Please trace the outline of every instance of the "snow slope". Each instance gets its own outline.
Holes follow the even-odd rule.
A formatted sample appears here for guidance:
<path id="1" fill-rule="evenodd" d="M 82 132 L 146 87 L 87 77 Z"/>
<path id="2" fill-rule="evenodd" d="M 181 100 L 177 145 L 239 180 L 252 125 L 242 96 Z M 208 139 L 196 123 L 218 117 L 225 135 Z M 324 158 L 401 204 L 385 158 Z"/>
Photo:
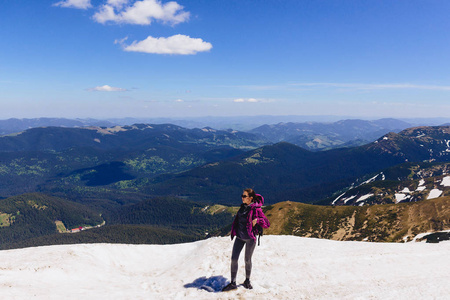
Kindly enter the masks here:
<path id="1" fill-rule="evenodd" d="M 5 299 L 298 299 L 449 299 L 450 291 L 450 242 L 435 244 L 417 243 L 395 244 L 386 243 L 344 242 L 285 236 L 263 236 L 254 253 L 252 281 L 254 290 L 247 290 L 242 287 L 235 291 L 224 293 L 215 293 L 229 280 L 229 269 L 232 244 L 229 237 L 213 238 L 192 243 L 172 245 L 137 245 L 93 244 L 54 246 L 0 251 L 0 296 Z M 241 254 L 238 283 L 244 280 L 244 268 Z"/>

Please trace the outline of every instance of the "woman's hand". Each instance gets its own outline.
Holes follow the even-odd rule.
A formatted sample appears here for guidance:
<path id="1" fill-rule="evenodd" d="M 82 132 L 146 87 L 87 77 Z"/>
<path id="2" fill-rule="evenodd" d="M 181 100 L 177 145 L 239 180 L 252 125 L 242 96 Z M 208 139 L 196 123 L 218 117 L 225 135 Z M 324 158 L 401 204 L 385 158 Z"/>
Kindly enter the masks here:
<path id="1" fill-rule="evenodd" d="M 257 219 L 253 219 L 252 224 L 253 228 L 257 223 Z"/>

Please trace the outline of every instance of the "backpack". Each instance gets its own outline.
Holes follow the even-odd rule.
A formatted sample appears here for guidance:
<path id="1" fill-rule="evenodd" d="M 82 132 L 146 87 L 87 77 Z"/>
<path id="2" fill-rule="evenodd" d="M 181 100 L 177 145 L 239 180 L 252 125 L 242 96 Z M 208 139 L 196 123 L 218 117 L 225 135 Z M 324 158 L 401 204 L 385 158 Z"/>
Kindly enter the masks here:
<path id="1" fill-rule="evenodd" d="M 258 224 L 256 224 L 253 228 L 254 235 L 258 237 L 258 246 L 260 246 L 260 238 L 263 234 L 263 228 Z"/>
<path id="2" fill-rule="evenodd" d="M 257 205 L 253 207 L 253 213 L 254 217 L 255 215 L 264 220 L 263 225 L 257 224 L 253 227 L 252 231 L 253 231 L 255 237 L 258 236 L 258 246 L 260 246 L 260 238 L 263 234 L 263 228 L 268 228 L 270 227 L 270 223 L 267 218 L 261 210 L 259 214 L 257 212 L 257 208 L 262 209 L 261 208 L 264 203 L 264 199 L 261 195 L 257 194 L 257 196 L 256 201 Z"/>

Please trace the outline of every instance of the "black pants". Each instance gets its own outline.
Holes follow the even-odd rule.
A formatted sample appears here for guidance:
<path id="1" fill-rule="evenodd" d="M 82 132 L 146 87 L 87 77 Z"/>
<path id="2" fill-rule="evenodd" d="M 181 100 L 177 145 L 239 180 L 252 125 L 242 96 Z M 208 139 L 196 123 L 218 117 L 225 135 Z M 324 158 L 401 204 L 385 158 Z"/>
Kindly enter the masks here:
<path id="1" fill-rule="evenodd" d="M 254 251 L 257 242 L 252 239 L 246 239 L 244 240 L 236 237 L 233 247 L 231 261 L 231 281 L 236 283 L 236 279 L 238 268 L 238 259 L 241 252 L 245 244 L 245 262 L 246 278 L 250 279 L 251 272 L 252 268 L 252 255 Z"/>

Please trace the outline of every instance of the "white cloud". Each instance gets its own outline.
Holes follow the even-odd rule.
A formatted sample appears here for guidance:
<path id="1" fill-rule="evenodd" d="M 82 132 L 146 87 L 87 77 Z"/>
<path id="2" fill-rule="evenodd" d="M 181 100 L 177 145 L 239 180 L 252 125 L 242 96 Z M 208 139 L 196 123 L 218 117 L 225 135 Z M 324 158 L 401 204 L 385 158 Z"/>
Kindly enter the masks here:
<path id="1" fill-rule="evenodd" d="M 99 86 L 92 88 L 86 89 L 89 91 L 95 91 L 112 92 L 119 92 L 128 91 L 125 89 L 116 87 L 112 87 L 108 85 L 102 85 L 104 86 Z"/>
<path id="2" fill-rule="evenodd" d="M 140 52 L 156 54 L 169 54 L 188 55 L 195 54 L 201 52 L 209 51 L 212 47 L 211 43 L 206 42 L 199 38 L 192 38 L 188 36 L 178 34 L 167 38 L 161 37 L 159 38 L 155 38 L 151 36 L 142 41 L 135 41 L 130 45 L 123 45 L 124 51 L 133 52 Z"/>
<path id="3" fill-rule="evenodd" d="M 114 42 L 114 44 L 118 44 L 123 45 L 124 43 L 128 38 L 129 37 L 125 37 L 125 38 L 118 40 L 120 39 L 116 39 Z"/>
<path id="4" fill-rule="evenodd" d="M 90 0 L 64 0 L 54 4 L 54 6 L 66 7 L 69 8 L 86 9 L 92 7 Z"/>
<path id="5" fill-rule="evenodd" d="M 98 6 L 93 18 L 96 22 L 104 24 L 106 23 L 148 25 L 155 21 L 174 25 L 179 23 L 188 21 L 190 13 L 184 10 L 184 7 L 174 1 L 163 3 L 159 0 L 103 0 L 101 5 Z M 122 45 L 123 50 L 129 52 L 138 52 L 158 54 L 192 55 L 201 52 L 209 51 L 212 47 L 212 44 L 204 41 L 200 38 L 192 38 L 186 35 L 177 34 L 169 37 L 155 37 L 149 36 L 145 39 L 140 41 L 136 40 L 129 44 L 125 44 L 128 38 L 116 39 L 113 43 Z M 78 8 L 87 8 L 92 6 L 89 0 L 64 0 L 54 4 L 56 6 Z"/>
<path id="6" fill-rule="evenodd" d="M 99 10 L 99 11 L 94 14 L 93 19 L 99 23 L 101 23 L 103 24 L 109 21 L 111 21 L 115 19 L 116 17 L 115 11 L 113 6 L 109 5 L 103 5 Z"/>
<path id="7" fill-rule="evenodd" d="M 183 6 L 173 1 L 163 4 L 157 0 L 143 0 L 134 2 L 134 4 L 130 6 L 125 6 L 130 1 L 122 0 L 108 0 L 107 4 L 101 6 L 99 10 L 93 17 L 95 21 L 103 24 L 108 22 L 119 23 L 145 25 L 150 25 L 154 19 L 156 20 L 173 25 L 187 21 L 191 13 L 183 11 Z"/>

